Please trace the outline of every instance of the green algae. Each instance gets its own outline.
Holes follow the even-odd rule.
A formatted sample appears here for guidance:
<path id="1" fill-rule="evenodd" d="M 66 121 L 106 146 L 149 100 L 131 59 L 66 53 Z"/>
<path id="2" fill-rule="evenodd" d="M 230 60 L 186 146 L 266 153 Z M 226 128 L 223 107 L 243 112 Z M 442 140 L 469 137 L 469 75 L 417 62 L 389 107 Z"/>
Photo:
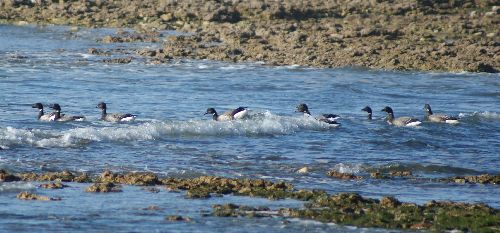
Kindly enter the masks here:
<path id="1" fill-rule="evenodd" d="M 498 210 L 483 204 L 472 204 L 452 202 L 441 202 L 431 201 L 423 205 L 401 202 L 393 197 L 384 197 L 380 199 L 367 198 L 355 193 L 340 193 L 331 195 L 322 190 L 315 190 L 295 189 L 292 184 L 281 182 L 273 182 L 261 179 L 245 179 L 204 176 L 193 178 L 167 178 L 159 179 L 157 175 L 152 173 L 135 173 L 119 174 L 106 171 L 96 177 L 91 177 L 84 173 L 78 176 L 68 171 L 39 174 L 33 173 L 10 174 L 2 170 L 0 174 L 4 182 L 13 181 L 35 181 L 96 182 L 86 189 L 87 192 L 120 192 L 122 187 L 117 184 L 145 186 L 153 187 L 162 184 L 166 189 L 175 191 L 180 190 L 186 191 L 186 198 L 201 199 L 225 195 L 234 195 L 267 198 L 274 200 L 289 198 L 305 202 L 302 208 L 281 208 L 277 210 L 271 210 L 266 207 L 254 207 L 229 204 L 213 206 L 212 215 L 223 217 L 264 217 L 277 216 L 285 218 L 298 218 L 353 226 L 398 229 L 428 230 L 438 232 L 453 230 L 458 230 L 472 232 L 499 232 L 500 220 L 500 214 Z M 487 183 L 495 182 L 495 175 L 483 175 L 467 178 L 470 182 Z M 26 193 L 17 195 L 19 199 L 38 200 L 57 200 Z"/>

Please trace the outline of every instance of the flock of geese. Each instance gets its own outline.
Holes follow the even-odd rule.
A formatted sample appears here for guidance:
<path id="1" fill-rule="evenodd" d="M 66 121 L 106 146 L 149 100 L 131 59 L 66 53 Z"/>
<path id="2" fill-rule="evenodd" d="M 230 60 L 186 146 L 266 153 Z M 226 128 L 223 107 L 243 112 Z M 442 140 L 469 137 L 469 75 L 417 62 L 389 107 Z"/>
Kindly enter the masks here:
<path id="1" fill-rule="evenodd" d="M 60 105 L 56 103 L 48 106 L 55 111 L 45 114 L 44 112 L 44 108 L 42 103 L 36 103 L 31 106 L 38 109 L 38 120 L 43 121 L 57 121 L 61 122 L 76 121 L 81 121 L 85 120 L 85 116 L 74 116 L 62 114 Z M 218 121 L 228 121 L 245 118 L 248 112 L 246 107 L 240 107 L 227 111 L 222 114 L 218 114 L 214 108 L 208 108 L 205 113 L 205 115 L 212 115 L 213 120 Z M 129 113 L 107 113 L 107 105 L 103 102 L 99 102 L 96 107 L 101 110 L 101 120 L 111 122 L 127 122 L 135 120 L 137 116 Z M 387 122 L 392 125 L 399 126 L 417 126 L 423 123 L 419 119 L 411 117 L 401 117 L 395 118 L 392 108 L 387 106 L 381 110 L 387 113 Z M 458 118 L 442 114 L 435 114 L 433 113 L 429 104 L 425 104 L 423 108 L 426 113 L 427 121 L 434 122 L 454 124 L 458 123 Z M 340 117 L 335 114 L 322 114 L 315 118 L 317 120 L 334 126 L 338 126 L 341 124 L 336 121 Z M 309 117 L 311 116 L 308 106 L 303 102 L 296 107 L 296 112 L 300 112 Z M 372 120 L 372 109 L 368 106 L 360 110 L 368 112 L 368 119 Z"/>

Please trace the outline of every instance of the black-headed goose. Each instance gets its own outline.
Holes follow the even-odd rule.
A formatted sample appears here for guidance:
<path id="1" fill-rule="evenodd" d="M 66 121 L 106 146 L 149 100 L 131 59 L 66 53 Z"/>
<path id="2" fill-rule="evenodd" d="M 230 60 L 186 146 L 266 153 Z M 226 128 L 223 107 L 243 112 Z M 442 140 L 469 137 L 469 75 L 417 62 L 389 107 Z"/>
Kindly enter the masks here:
<path id="1" fill-rule="evenodd" d="M 127 113 L 107 113 L 107 108 L 106 103 L 102 102 L 101 102 L 95 107 L 101 109 L 101 120 L 105 121 L 114 122 L 124 122 L 131 121 L 135 120 L 136 116 L 136 115 L 131 114 Z"/>
<path id="2" fill-rule="evenodd" d="M 367 106 L 362 109 L 360 110 L 367 112 L 368 114 L 367 118 L 368 120 L 372 120 L 372 109 L 368 106 Z"/>
<path id="3" fill-rule="evenodd" d="M 386 111 L 388 115 L 387 120 L 388 123 L 397 126 L 417 126 L 421 124 L 422 122 L 416 118 L 408 117 L 402 117 L 394 118 L 394 114 L 392 108 L 391 108 L 387 106 L 385 108 L 380 111 Z"/>
<path id="4" fill-rule="evenodd" d="M 339 125 L 341 124 L 335 121 L 340 117 L 338 115 L 332 114 L 322 114 L 316 119 L 318 120 L 325 123 L 335 125 Z M 300 112 L 307 116 L 311 116 L 311 114 L 309 111 L 308 106 L 304 103 L 302 103 L 297 106 L 297 112 Z"/>
<path id="5" fill-rule="evenodd" d="M 70 115 L 61 114 L 61 108 L 59 104 L 55 103 L 50 106 L 54 111 L 54 114 L 53 121 L 59 121 L 63 122 L 72 121 L 81 121 L 85 120 L 85 117 L 83 116 L 68 116 Z"/>
<path id="6" fill-rule="evenodd" d="M 48 114 L 44 114 L 44 110 L 43 105 L 42 103 L 36 103 L 32 105 L 32 108 L 37 108 L 39 110 L 38 114 L 37 119 L 41 121 L 53 121 L 55 113 L 53 112 Z"/>
<path id="7" fill-rule="evenodd" d="M 428 121 L 432 122 L 436 122 L 454 124 L 459 123 L 458 118 L 442 114 L 433 114 L 433 113 L 429 104 L 425 104 L 424 107 L 425 112 L 426 110 L 426 116 Z"/>
<path id="8" fill-rule="evenodd" d="M 229 121 L 237 119 L 241 119 L 245 117 L 247 115 L 248 111 L 246 107 L 238 107 L 238 108 L 231 110 L 227 111 L 223 114 L 219 115 L 214 108 L 208 108 L 205 113 L 204 115 L 211 114 L 214 121 Z"/>

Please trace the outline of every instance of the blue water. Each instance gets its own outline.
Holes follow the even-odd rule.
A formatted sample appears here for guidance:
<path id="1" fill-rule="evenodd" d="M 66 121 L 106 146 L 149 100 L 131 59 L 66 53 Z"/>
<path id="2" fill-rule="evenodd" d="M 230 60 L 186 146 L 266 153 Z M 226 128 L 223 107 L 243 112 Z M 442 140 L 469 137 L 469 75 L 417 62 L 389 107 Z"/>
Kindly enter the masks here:
<path id="1" fill-rule="evenodd" d="M 320 188 L 332 193 L 353 191 L 369 197 L 394 196 L 401 200 L 422 204 L 430 200 L 447 200 L 484 203 L 500 209 L 500 187 L 492 185 L 452 184 L 437 182 L 429 179 L 460 175 L 500 174 L 500 74 L 396 72 L 356 69 L 315 69 L 296 66 L 278 67 L 252 63 L 228 63 L 209 61 L 177 60 L 159 65 L 133 54 L 119 54 L 122 48 L 157 48 L 162 45 L 153 43 L 101 44 L 96 39 L 115 31 L 111 29 L 81 29 L 73 32 L 69 27 L 0 26 L 0 148 L 0 168 L 14 172 L 74 170 L 97 174 L 106 169 L 118 172 L 150 171 L 165 175 L 187 177 L 202 175 L 261 178 L 287 181 L 299 188 Z M 37 183 L 0 183 L 0 223 L 6 231 L 62 231 L 145 231 L 238 232 L 244 229 L 250 232 L 331 231 L 371 232 L 375 229 L 363 229 L 296 220 L 286 223 L 280 218 L 222 218 L 201 216 L 215 203 L 231 202 L 276 207 L 300 207 L 302 203 L 291 200 L 276 201 L 254 198 L 225 196 L 202 200 L 186 200 L 183 193 L 170 193 L 163 189 L 158 193 L 150 193 L 138 187 L 125 187 L 125 192 L 105 195 L 84 192 L 85 185 L 73 184 L 63 190 L 44 190 L 36 187 Z M 434 112 L 460 116 L 460 125 L 425 123 L 418 127 L 395 127 L 387 124 L 380 109 L 387 105 L 393 108 L 396 116 L 413 116 L 423 119 L 425 102 L 432 105 Z M 419 179 L 341 181 L 328 177 L 325 173 L 331 169 L 363 175 L 375 170 L 388 171 L 400 168 L 411 170 Z M 30 106 L 36 102 L 61 104 L 63 114 L 86 115 L 87 121 L 65 123 L 36 121 L 37 111 Z M 249 106 L 251 118 L 230 122 L 215 122 L 203 114 L 208 106 L 222 112 L 239 106 Z M 108 103 L 108 112 L 127 112 L 139 115 L 134 123 L 109 123 L 99 121 L 99 111 L 95 107 L 100 100 Z M 313 115 L 324 113 L 340 114 L 342 127 L 334 128 L 294 112 L 297 104 L 307 103 Z M 136 57 L 131 64 L 105 64 L 100 60 L 111 58 L 86 54 L 89 47 L 115 51 L 113 57 L 130 56 Z M 16 199 L 16 194 L 24 190 L 64 198 L 59 202 L 29 202 Z M 192 217 L 195 221 L 188 223 L 173 223 L 163 220 L 169 213 Z M 374 120 L 369 121 L 360 109 L 367 105 L 374 109 Z M 160 206 L 160 211 L 142 210 L 151 205 Z M 301 175 L 296 171 L 305 166 L 311 171 Z"/>

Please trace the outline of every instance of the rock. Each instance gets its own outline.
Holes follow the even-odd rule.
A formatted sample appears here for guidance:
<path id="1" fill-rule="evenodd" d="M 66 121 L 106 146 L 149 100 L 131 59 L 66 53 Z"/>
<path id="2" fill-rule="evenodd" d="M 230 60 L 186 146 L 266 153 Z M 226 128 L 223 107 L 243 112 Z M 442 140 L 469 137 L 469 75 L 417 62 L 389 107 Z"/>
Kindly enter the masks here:
<path id="1" fill-rule="evenodd" d="M 166 216 L 165 219 L 169 221 L 176 221 L 191 222 L 192 220 L 192 219 L 188 217 L 184 217 L 179 215 L 168 215 L 170 216 Z"/>
<path id="2" fill-rule="evenodd" d="M 63 184 L 59 182 L 54 182 L 56 183 L 51 183 L 41 184 L 39 187 L 47 189 L 62 189 L 66 187 L 68 187 L 68 186 Z"/>
<path id="3" fill-rule="evenodd" d="M 309 168 L 306 166 L 307 167 L 303 167 L 297 170 L 297 173 L 301 174 L 305 174 L 309 172 Z"/>
<path id="4" fill-rule="evenodd" d="M 384 197 L 380 200 L 380 204 L 382 207 L 393 208 L 394 208 L 400 205 L 402 203 L 398 201 L 398 200 L 393 197 Z"/>
<path id="5" fill-rule="evenodd" d="M 350 173 L 343 173 L 332 170 L 330 171 L 328 171 L 327 174 L 328 176 L 344 180 L 356 180 L 363 179 L 363 177 L 361 176 L 357 176 Z"/>
<path id="6" fill-rule="evenodd" d="M 412 172 L 410 171 L 391 171 L 389 174 L 389 176 L 394 177 L 407 177 L 412 176 Z"/>
<path id="7" fill-rule="evenodd" d="M 126 57 L 122 58 L 118 58 L 108 59 L 103 59 L 102 62 L 107 63 L 123 64 L 127 64 L 131 62 L 132 62 L 133 57 L 132 59 L 132 57 Z"/>
<path id="8" fill-rule="evenodd" d="M 162 210 L 161 208 L 155 205 L 151 205 L 151 206 L 146 207 L 148 208 L 143 208 L 143 210 L 154 211 L 158 211 Z"/>
<path id="9" fill-rule="evenodd" d="M 8 172 L 2 169 L 0 169 L 0 182 L 9 182 L 18 181 L 22 179 L 14 175 L 7 173 Z"/>
<path id="10" fill-rule="evenodd" d="M 39 195 L 27 192 L 28 191 L 26 191 L 19 193 L 17 196 L 18 199 L 25 200 L 30 200 L 47 201 L 58 201 L 62 199 L 60 198 L 53 198 L 46 196 Z"/>
<path id="11" fill-rule="evenodd" d="M 385 179 L 389 178 L 385 175 L 379 172 L 372 172 L 371 174 L 370 172 L 370 177 L 376 179 Z"/>
<path id="12" fill-rule="evenodd" d="M 88 192 L 120 192 L 122 191 L 120 186 L 115 185 L 114 183 L 106 182 L 104 183 L 95 183 L 88 187 L 87 187 L 85 191 Z"/>
<path id="13" fill-rule="evenodd" d="M 84 173 L 79 176 L 75 177 L 73 180 L 73 182 L 82 183 L 88 183 L 92 182 L 92 179 L 85 173 Z"/>
<path id="14" fill-rule="evenodd" d="M 165 22 L 168 22 L 174 20 L 174 17 L 172 13 L 166 13 L 168 14 L 164 14 L 160 16 L 161 20 Z"/>
<path id="15" fill-rule="evenodd" d="M 147 187 L 143 188 L 143 190 L 153 193 L 159 193 L 160 191 L 160 189 L 153 187 Z"/>

